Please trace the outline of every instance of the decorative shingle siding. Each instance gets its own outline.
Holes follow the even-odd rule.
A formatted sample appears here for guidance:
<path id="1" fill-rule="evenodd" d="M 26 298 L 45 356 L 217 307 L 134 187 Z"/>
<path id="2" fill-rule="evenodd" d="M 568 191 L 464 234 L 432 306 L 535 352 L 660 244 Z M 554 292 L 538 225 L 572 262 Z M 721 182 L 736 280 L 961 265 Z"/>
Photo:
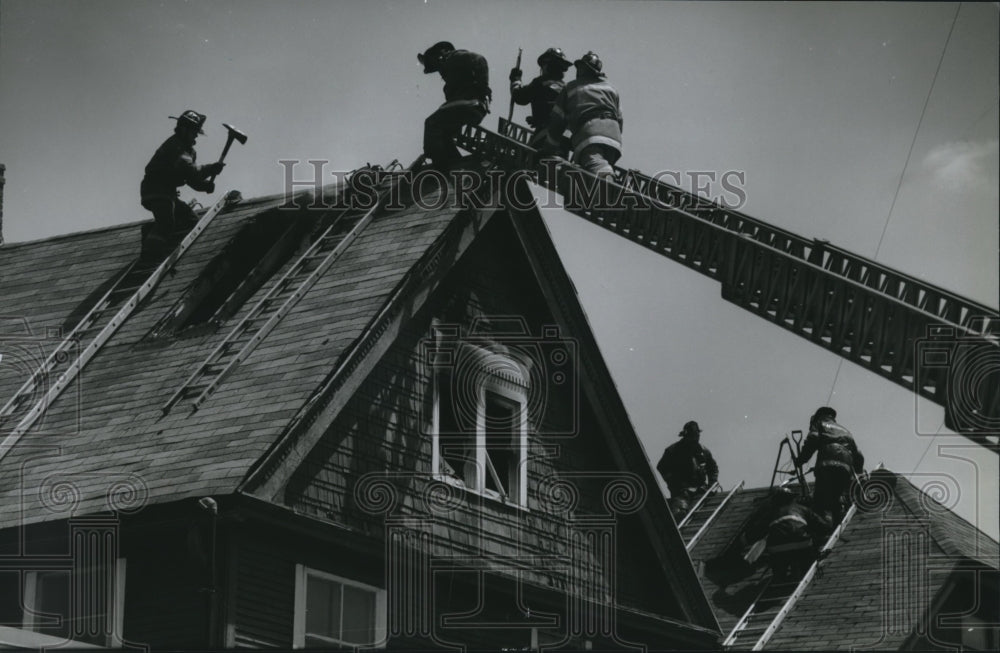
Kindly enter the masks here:
<path id="1" fill-rule="evenodd" d="M 520 563 L 523 578 L 536 585 L 564 590 L 581 581 L 589 592 L 606 596 L 602 578 L 589 572 L 602 568 L 587 534 L 595 531 L 575 520 L 585 516 L 610 518 L 601 528 L 614 530 L 617 549 L 617 584 L 622 599 L 653 612 L 673 614 L 676 607 L 669 604 L 665 578 L 656 575 L 655 556 L 632 516 L 610 512 L 604 495 L 615 482 L 628 482 L 627 477 L 610 469 L 603 438 L 597 432 L 591 406 L 574 404 L 578 398 L 554 384 L 549 387 L 544 410 L 530 426 L 528 511 L 431 480 L 432 443 L 430 418 L 433 399 L 430 371 L 422 361 L 421 341 L 431 335 L 431 319 L 460 324 L 464 330 L 488 317 L 492 329 L 501 329 L 500 316 L 522 316 L 535 337 L 553 320 L 532 281 L 527 261 L 519 253 L 510 228 L 504 218 L 493 220 L 422 313 L 415 316 L 286 487 L 285 502 L 296 511 L 336 521 L 381 538 L 391 522 L 408 517 L 421 521 L 432 537 L 434 555 L 446 558 L 458 555 L 482 557 L 503 573 L 510 573 L 510 561 L 525 556 L 558 556 L 577 565 L 573 574 L 548 562 Z M 386 512 L 374 509 L 366 494 L 379 474 L 384 474 L 395 506 Z M 573 486 L 579 499 L 571 514 L 565 510 L 562 482 Z M 579 426 L 576 435 L 562 435 L 574 421 Z M 447 507 L 434 501 L 446 497 Z"/>

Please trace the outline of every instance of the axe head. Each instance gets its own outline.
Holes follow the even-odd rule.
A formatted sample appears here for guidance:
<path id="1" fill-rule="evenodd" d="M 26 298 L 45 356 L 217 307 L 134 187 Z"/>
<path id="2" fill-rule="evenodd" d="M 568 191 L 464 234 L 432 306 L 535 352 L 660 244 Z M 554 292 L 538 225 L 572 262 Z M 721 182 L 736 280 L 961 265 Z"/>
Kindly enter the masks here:
<path id="1" fill-rule="evenodd" d="M 241 145 L 247 143 L 248 136 L 239 130 L 229 124 L 223 123 L 223 127 L 227 128 L 229 139 L 238 141 Z"/>

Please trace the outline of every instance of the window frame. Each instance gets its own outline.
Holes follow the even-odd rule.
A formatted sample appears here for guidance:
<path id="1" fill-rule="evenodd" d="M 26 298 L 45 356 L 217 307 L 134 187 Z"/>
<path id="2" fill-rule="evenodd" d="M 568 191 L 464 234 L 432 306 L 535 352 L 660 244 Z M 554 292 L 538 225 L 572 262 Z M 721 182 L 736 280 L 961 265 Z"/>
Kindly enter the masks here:
<path id="1" fill-rule="evenodd" d="M 458 472 L 461 478 L 443 471 L 441 466 L 445 458 L 441 447 L 458 446 L 451 443 L 442 443 L 441 422 L 441 405 L 444 400 L 441 375 L 452 374 L 451 369 L 433 364 L 431 369 L 432 415 L 431 425 L 432 445 L 432 478 L 521 510 L 528 510 L 528 488 L 527 467 L 529 439 L 527 414 L 530 370 L 516 357 L 504 352 L 506 348 L 500 345 L 488 349 L 478 343 L 456 340 L 457 330 L 453 327 L 442 328 L 436 321 L 432 326 L 436 352 L 446 351 L 450 346 L 453 355 L 448 358 L 453 362 L 458 359 L 454 354 L 460 351 L 473 359 L 481 373 L 477 374 L 475 432 L 458 435 L 470 439 L 475 455 L 474 466 Z M 516 407 L 517 418 L 515 427 L 512 431 L 511 451 L 516 454 L 513 470 L 508 470 L 506 485 L 511 488 L 506 494 L 487 488 L 487 476 L 492 471 L 486 466 L 489 459 L 486 438 L 486 411 L 488 394 L 493 394 Z M 518 370 L 520 379 L 516 381 L 492 373 L 486 362 L 501 359 L 506 370 Z M 466 482 L 470 468 L 475 474 L 474 483 Z M 445 339 L 451 341 L 449 345 L 444 344 Z M 498 476 L 502 473 L 494 468 Z"/>
<path id="2" fill-rule="evenodd" d="M 64 641 L 105 648 L 121 648 L 124 644 L 123 632 L 124 628 L 124 607 L 126 572 L 126 558 L 120 557 L 115 559 L 113 590 L 109 596 L 105 614 L 110 626 L 109 640 L 97 645 L 81 640 L 75 640 L 67 636 Z M 22 599 L 23 607 L 21 629 L 30 632 L 59 638 L 38 628 L 51 624 L 42 620 L 41 611 L 36 605 L 39 586 L 40 574 L 53 573 L 66 573 L 72 575 L 75 570 L 71 568 L 64 569 L 33 570 L 25 572 Z M 71 615 L 61 615 L 60 617 L 67 622 L 71 620 Z M 95 568 L 91 565 L 84 567 L 83 571 L 90 572 Z"/>
<path id="3" fill-rule="evenodd" d="M 375 595 L 375 603 L 374 642 L 366 644 L 351 643 L 319 635 L 311 635 L 327 640 L 330 645 L 350 648 L 363 647 L 380 649 L 386 647 L 387 609 L 387 593 L 384 589 L 317 569 L 298 563 L 295 568 L 295 589 L 292 649 L 306 649 L 306 635 L 307 581 L 310 576 L 371 592 Z"/>

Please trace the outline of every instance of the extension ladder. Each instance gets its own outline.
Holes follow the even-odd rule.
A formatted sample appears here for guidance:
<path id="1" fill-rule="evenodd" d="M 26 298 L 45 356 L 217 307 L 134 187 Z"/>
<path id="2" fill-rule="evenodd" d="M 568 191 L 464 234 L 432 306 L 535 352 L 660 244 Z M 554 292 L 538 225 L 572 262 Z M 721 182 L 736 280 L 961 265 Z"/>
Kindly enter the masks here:
<path id="1" fill-rule="evenodd" d="M 206 359 L 189 376 L 162 407 L 162 412 L 166 414 L 181 401 L 191 399 L 192 410 L 196 410 L 212 395 L 227 376 L 257 348 L 260 343 L 294 307 L 317 281 L 342 255 L 371 222 L 394 184 L 394 177 L 390 176 L 388 183 L 380 192 L 375 202 L 368 208 L 356 207 L 337 208 L 331 223 L 319 233 L 312 244 L 234 327 Z M 384 171 L 390 172 L 401 167 L 395 159 Z"/>
<path id="2" fill-rule="evenodd" d="M 0 423 L 15 415 L 26 405 L 39 389 L 43 390 L 41 398 L 21 418 L 0 444 L 0 460 L 4 457 L 31 428 L 85 366 L 176 264 L 180 258 L 221 211 L 243 199 L 238 191 L 230 191 L 206 212 L 167 258 L 152 270 L 143 266 L 141 260 L 132 264 L 31 375 L 0 411 Z M 116 313 L 112 309 L 123 301 L 125 302 Z M 54 378 L 50 387 L 44 388 Z"/>
<path id="3" fill-rule="evenodd" d="M 761 591 L 722 644 L 725 648 L 757 651 L 762 650 L 808 587 L 815 575 L 822 561 L 835 545 L 857 511 L 857 505 L 853 503 L 839 525 L 830 536 L 820 551 L 817 558 L 800 578 L 776 581 L 772 575 L 765 583 Z M 747 648 L 752 640 L 753 644 Z"/>
<path id="4" fill-rule="evenodd" d="M 720 492 L 706 493 L 702 498 L 688 513 L 678 526 L 682 538 L 685 542 L 685 548 L 690 552 L 705 533 L 710 525 L 723 510 L 737 492 L 744 487 L 744 481 L 741 482 L 727 493 L 723 494 L 720 487 Z"/>

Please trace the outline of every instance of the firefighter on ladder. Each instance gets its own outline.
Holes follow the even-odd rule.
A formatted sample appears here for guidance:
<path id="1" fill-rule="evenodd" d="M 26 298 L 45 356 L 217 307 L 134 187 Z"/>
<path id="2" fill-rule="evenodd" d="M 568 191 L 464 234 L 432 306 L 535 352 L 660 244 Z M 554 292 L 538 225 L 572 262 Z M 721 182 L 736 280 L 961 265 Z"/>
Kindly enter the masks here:
<path id="1" fill-rule="evenodd" d="M 864 457 L 858 448 L 851 433 L 835 421 L 837 413 L 832 407 L 820 407 L 810 419 L 810 430 L 799 455 L 794 462 L 800 467 L 817 452 L 817 458 L 814 469 L 815 481 L 813 507 L 819 513 L 828 517 L 833 524 L 839 524 L 845 514 L 851 482 L 856 476 L 864 473 Z"/>
<path id="2" fill-rule="evenodd" d="M 425 120 L 423 143 L 424 155 L 431 159 L 435 168 L 442 170 L 455 163 L 461 156 L 454 142 L 463 125 L 478 125 L 488 113 L 492 94 L 489 84 L 488 64 L 485 58 L 476 53 L 465 50 L 457 50 L 450 42 L 441 41 L 428 48 L 425 52 L 417 55 L 419 61 L 424 67 L 424 74 L 439 73 L 444 81 L 445 102 Z"/>
<path id="3" fill-rule="evenodd" d="M 194 147 L 198 135 L 204 135 L 202 128 L 206 120 L 206 116 L 192 110 L 186 110 L 178 117 L 169 117 L 177 121 L 174 133 L 161 144 L 145 167 L 145 173 L 140 186 L 141 205 L 153 213 L 154 225 L 144 225 L 142 239 L 142 258 L 160 258 L 196 224 L 197 218 L 192 208 L 179 199 L 179 188 L 186 185 L 195 190 L 208 193 L 214 192 L 214 182 L 209 179 L 221 172 L 225 164 L 221 162 L 200 166 L 196 165 L 197 156 Z"/>
<path id="4" fill-rule="evenodd" d="M 567 70 L 573 65 L 560 48 L 549 48 L 538 57 L 537 61 L 542 73 L 526 85 L 522 84 L 522 72 L 519 67 L 512 68 L 509 76 L 511 97 L 517 105 L 531 105 L 531 113 L 526 122 L 536 130 L 527 144 L 536 149 L 541 148 L 546 141 L 546 129 L 555 101 L 565 86 L 564 77 Z"/>
<path id="5" fill-rule="evenodd" d="M 669 504 L 676 520 L 680 519 L 687 513 L 692 501 L 702 495 L 718 481 L 718 466 L 710 451 L 700 443 L 701 429 L 696 421 L 688 421 L 679 434 L 681 440 L 666 448 L 656 468 L 666 483 L 671 494 Z"/>
<path id="6" fill-rule="evenodd" d="M 805 572 L 804 568 L 815 559 L 819 547 L 832 530 L 829 520 L 800 502 L 794 491 L 781 487 L 774 490 L 770 498 L 771 505 L 768 517 L 767 531 L 761 544 L 776 578 L 788 577 Z M 755 544 L 747 558 L 747 562 L 754 563 Z"/>
<path id="7" fill-rule="evenodd" d="M 594 52 L 589 52 L 574 62 L 577 71 L 576 79 L 568 82 L 555 101 L 547 128 L 547 149 L 557 152 L 560 145 L 559 139 L 568 126 L 572 134 L 573 162 L 597 176 L 607 178 L 612 177 L 614 173 L 613 165 L 621 157 L 623 120 L 618 91 L 606 80 L 601 59 Z"/>

